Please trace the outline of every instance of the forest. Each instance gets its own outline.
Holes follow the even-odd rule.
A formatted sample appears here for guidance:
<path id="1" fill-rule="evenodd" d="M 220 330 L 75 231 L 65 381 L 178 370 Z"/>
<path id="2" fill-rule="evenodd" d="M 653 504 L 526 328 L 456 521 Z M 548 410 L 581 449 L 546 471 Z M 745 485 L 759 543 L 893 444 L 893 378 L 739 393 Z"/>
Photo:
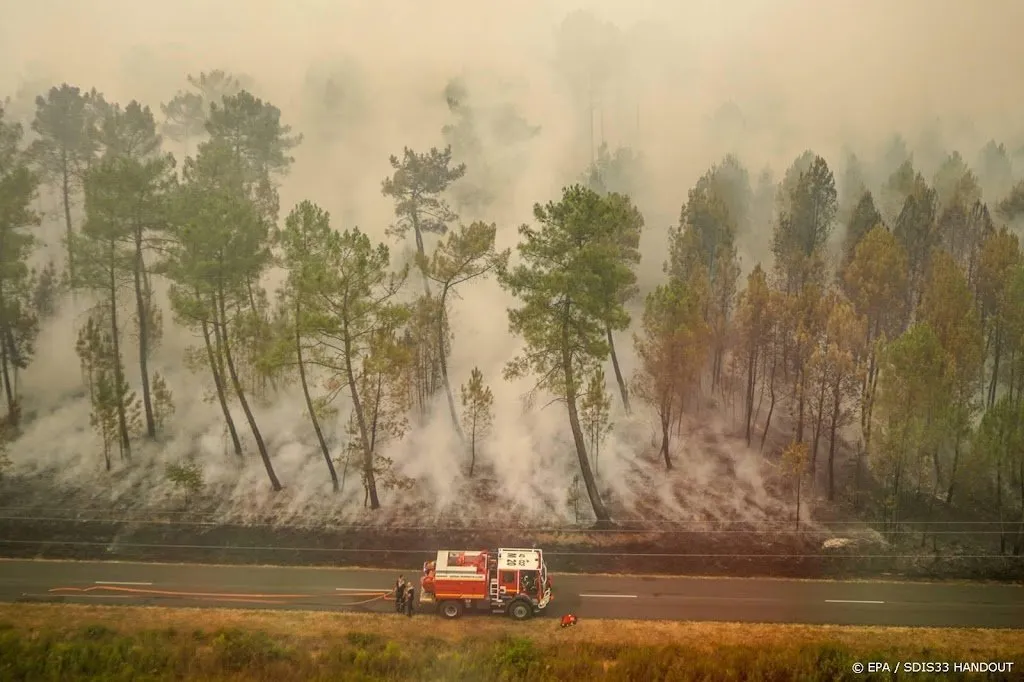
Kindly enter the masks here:
<path id="1" fill-rule="evenodd" d="M 609 524 L 621 515 L 645 515 L 645 489 L 678 474 L 715 479 L 741 517 L 744 500 L 755 499 L 774 523 L 824 507 L 873 514 L 887 525 L 940 515 L 1008 521 L 1001 548 L 1019 553 L 1024 542 L 1024 263 L 1020 242 L 1024 205 L 1024 154 L 995 139 L 978 149 L 916 150 L 895 133 L 879 155 L 867 148 L 829 159 L 809 148 L 776 172 L 748 167 L 738 154 L 726 153 L 677 196 L 675 223 L 666 229 L 650 220 L 643 196 L 651 173 L 642 150 L 592 141 L 590 159 L 557 187 L 533 198 L 517 225 L 496 208 L 509 161 L 492 151 L 527 145 L 545 131 L 512 108 L 484 117 L 464 81 L 452 77 L 437 93 L 449 114 L 433 145 L 395 147 L 378 191 L 394 208 L 390 225 L 366 227 L 331 212 L 312 194 L 285 206 L 280 191 L 309 135 L 259 92 L 258 81 L 219 68 L 186 76 L 186 86 L 159 103 L 114 102 L 90 84 L 55 83 L 0 109 L 0 365 L 4 411 L 0 476 L 24 486 L 67 463 L 43 456 L 48 419 L 77 419 L 76 463 L 64 486 L 88 481 L 96 495 L 217 500 L 244 475 L 263 479 L 243 495 L 273 502 L 301 484 L 305 497 L 288 505 L 343 505 L 369 517 L 391 508 L 458 508 L 464 496 L 516 505 L 537 516 Z M 55 347 L 76 355 L 78 390 L 59 404 L 31 379 Z M 465 363 L 466 349 L 489 343 L 479 330 L 514 339 L 518 350 L 498 363 Z M 712 516 L 680 496 L 654 514 Z M 714 448 L 729 452 L 724 473 L 701 471 Z M 549 440 L 530 439 L 538 413 L 553 424 Z M 329 86 L 317 94 L 327 108 L 334 93 Z M 282 427 L 302 446 L 282 445 Z M 483 145 L 483 126 L 501 141 Z M 501 294 L 477 301 L 483 286 Z M 640 248 L 653 233 L 662 247 Z M 60 208 L 44 218 L 43 199 Z M 702 445 L 708 428 L 722 433 Z"/>

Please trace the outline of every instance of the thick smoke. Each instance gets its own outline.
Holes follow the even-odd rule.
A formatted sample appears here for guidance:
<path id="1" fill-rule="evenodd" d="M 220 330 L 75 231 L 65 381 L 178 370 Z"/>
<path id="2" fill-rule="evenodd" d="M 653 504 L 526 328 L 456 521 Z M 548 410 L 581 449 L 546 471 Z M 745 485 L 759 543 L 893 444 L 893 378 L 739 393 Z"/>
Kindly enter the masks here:
<path id="1" fill-rule="evenodd" d="M 873 187 L 894 169 L 892 136 L 901 133 L 920 170 L 930 177 L 951 149 L 960 149 L 970 164 L 990 137 L 1021 149 L 1019 78 L 1024 62 L 1013 27 L 1024 24 L 1024 6 L 1011 0 L 974 5 L 942 1 L 893 3 L 735 2 L 726 5 L 641 2 L 556 2 L 551 0 L 496 4 L 452 0 L 361 3 L 322 0 L 183 2 L 160 6 L 114 0 L 41 0 L 5 8 L 0 35 L 0 92 L 10 94 L 9 115 L 30 122 L 34 96 L 60 81 L 98 90 L 114 101 L 140 100 L 155 110 L 186 85 L 185 74 L 221 69 L 249 80 L 253 92 L 280 107 L 284 121 L 306 136 L 281 190 L 282 214 L 305 198 L 330 211 L 335 229 L 359 226 L 380 241 L 394 218 L 392 202 L 379 191 L 392 154 L 446 144 L 442 129 L 459 121 L 443 93 L 453 81 L 461 84 L 477 135 L 465 182 L 481 182 L 490 202 L 462 210 L 463 218 L 498 223 L 498 248 L 515 247 L 517 226 L 532 219 L 532 204 L 557 198 L 562 185 L 579 180 L 597 144 L 634 149 L 643 160 L 632 191 L 646 218 L 639 278 L 642 294 L 661 281 L 668 226 L 676 222 L 688 189 L 707 168 L 732 152 L 744 163 L 757 203 L 760 177 L 768 169 L 777 182 L 795 157 L 809 148 L 826 157 L 840 180 L 851 152 L 857 154 Z M 73 346 L 87 301 L 68 297 L 59 316 L 41 332 L 35 362 L 22 374 L 26 430 L 10 453 L 18 475 L 54 474 L 58 483 L 86 491 L 97 500 L 161 506 L 171 503 L 162 465 L 197 452 L 223 518 L 273 517 L 282 521 L 353 517 L 363 513 L 358 473 L 350 470 L 342 496 L 333 495 L 297 387 L 288 387 L 256 412 L 286 491 L 272 496 L 257 457 L 249 455 L 241 466 L 230 453 L 218 409 L 202 400 L 210 379 L 185 367 L 182 356 L 198 340 L 173 324 L 164 296 L 165 333 L 153 367 L 167 378 L 177 403 L 171 435 L 158 446 L 138 447 L 136 466 L 104 473 Z M 506 309 L 514 303 L 492 280 L 466 287 L 453 303 L 451 377 L 457 388 L 478 365 L 495 394 L 495 425 L 483 455 L 483 480 L 469 484 L 460 473 L 466 463 L 439 399 L 429 424 L 415 428 L 388 450 L 400 472 L 417 480 L 416 493 L 385 495 L 381 521 L 410 516 L 570 519 L 565 499 L 576 465 L 563 408 L 541 397 L 527 410 L 522 404 L 529 382 L 503 382 L 501 369 L 520 347 L 508 331 Z M 615 428 L 600 456 L 600 484 L 613 493 L 619 516 L 697 520 L 782 520 L 783 506 L 757 453 L 739 444 L 730 415 L 706 416 L 677 443 L 675 473 L 666 477 L 658 468 L 650 415 L 624 416 L 611 378 Z M 768 257 L 770 223 L 758 209 L 740 246 L 744 271 Z M 38 261 L 61 258 L 58 198 L 45 192 L 38 203 L 46 218 Z M 338 415 L 325 425 L 333 451 L 341 447 L 348 406 L 340 399 Z M 467 508 L 471 486 L 489 488 L 501 501 Z M 625 332 L 616 341 L 627 377 L 634 368 L 631 337 Z M 408 245 L 392 246 L 396 264 L 412 255 Z M 595 64 L 594 96 L 581 75 Z M 265 284 L 274 289 L 283 278 L 274 272 Z M 180 161 L 183 149 L 165 142 Z"/>

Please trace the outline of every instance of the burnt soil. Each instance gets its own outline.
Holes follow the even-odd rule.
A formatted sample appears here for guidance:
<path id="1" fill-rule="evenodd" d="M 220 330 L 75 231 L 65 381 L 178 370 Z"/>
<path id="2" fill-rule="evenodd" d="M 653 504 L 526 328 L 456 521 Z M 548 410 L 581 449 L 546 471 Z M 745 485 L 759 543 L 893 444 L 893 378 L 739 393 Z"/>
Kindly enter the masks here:
<path id="1" fill-rule="evenodd" d="M 823 549 L 823 541 L 837 534 L 817 531 L 767 533 L 763 531 L 607 530 L 553 531 L 353 528 L 333 530 L 287 527 L 59 519 L 50 520 L 5 518 L 0 521 L 0 556 L 14 558 L 333 566 L 365 566 L 416 570 L 440 548 L 491 548 L 501 546 L 539 547 L 545 549 L 552 572 L 675 574 L 719 576 L 768 576 L 798 578 L 878 578 L 1024 580 L 1024 556 L 976 555 L 977 550 L 947 547 L 941 552 L 921 547 L 921 537 L 908 534 L 897 545 L 860 542 L 838 549 Z"/>

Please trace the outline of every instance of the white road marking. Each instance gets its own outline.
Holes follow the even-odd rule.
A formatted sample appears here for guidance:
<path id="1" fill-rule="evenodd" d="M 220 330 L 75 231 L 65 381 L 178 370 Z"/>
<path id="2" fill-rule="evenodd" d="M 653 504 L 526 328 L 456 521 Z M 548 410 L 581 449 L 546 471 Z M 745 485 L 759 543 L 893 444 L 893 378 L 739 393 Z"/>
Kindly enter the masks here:
<path id="1" fill-rule="evenodd" d="M 117 599 L 128 600 L 137 599 L 138 597 L 134 595 L 108 595 L 86 594 L 74 594 L 62 595 L 46 594 L 22 593 L 22 597 L 27 598 L 41 598 L 52 599 L 56 597 L 64 599 Z"/>
<path id="2" fill-rule="evenodd" d="M 838 600 L 826 599 L 825 602 L 830 603 L 843 603 L 866 604 L 884 604 L 884 601 L 866 600 Z"/>
<path id="3" fill-rule="evenodd" d="M 111 585 L 134 586 L 151 586 L 154 584 L 151 582 L 136 582 L 114 581 L 95 581 L 95 584 L 100 585 Z"/>
<path id="4" fill-rule="evenodd" d="M 637 595 L 613 594 L 580 594 L 579 597 L 592 598 L 637 598 Z"/>

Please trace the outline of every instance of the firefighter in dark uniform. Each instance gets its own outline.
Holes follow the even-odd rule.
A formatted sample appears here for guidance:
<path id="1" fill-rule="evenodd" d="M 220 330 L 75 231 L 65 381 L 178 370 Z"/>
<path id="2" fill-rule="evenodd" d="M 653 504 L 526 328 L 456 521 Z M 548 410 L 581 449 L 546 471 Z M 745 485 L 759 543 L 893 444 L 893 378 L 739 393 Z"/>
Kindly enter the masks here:
<path id="1" fill-rule="evenodd" d="M 411 582 L 406 585 L 404 599 L 404 607 L 406 616 L 411 617 L 413 613 L 415 592 L 414 586 Z"/>
<path id="2" fill-rule="evenodd" d="M 401 613 L 403 609 L 407 583 L 404 578 L 404 575 L 400 575 L 395 585 L 395 589 L 394 593 L 395 599 L 395 609 L 397 613 Z"/>

